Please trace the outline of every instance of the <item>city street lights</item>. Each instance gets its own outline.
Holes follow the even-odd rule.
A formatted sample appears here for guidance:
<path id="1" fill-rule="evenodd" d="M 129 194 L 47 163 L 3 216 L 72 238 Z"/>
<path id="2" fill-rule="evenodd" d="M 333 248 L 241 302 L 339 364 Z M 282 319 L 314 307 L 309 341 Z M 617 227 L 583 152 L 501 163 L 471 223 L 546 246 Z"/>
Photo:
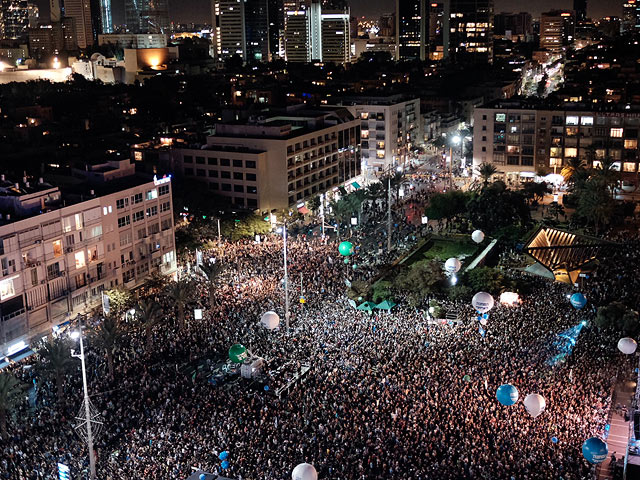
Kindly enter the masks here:
<path id="1" fill-rule="evenodd" d="M 93 423 L 102 426 L 101 422 L 97 421 L 97 415 L 92 415 L 90 401 L 88 393 L 84 350 L 84 346 L 82 330 L 82 326 L 80 323 L 79 329 L 71 332 L 70 337 L 75 340 L 79 339 L 80 345 L 80 354 L 71 353 L 72 357 L 79 358 L 81 362 L 82 376 L 84 396 L 84 424 L 80 424 L 75 428 L 80 430 L 83 435 L 85 432 L 82 427 L 86 429 L 86 435 L 85 440 L 88 446 L 90 466 L 90 479 L 95 480 L 96 476 L 96 472 L 95 457 L 93 443 Z M 76 420 L 82 420 L 82 417 L 77 417 Z"/>
<path id="2" fill-rule="evenodd" d="M 454 135 L 451 139 L 449 143 L 450 149 L 449 169 L 450 185 L 450 189 L 453 189 L 453 145 L 457 146 L 460 142 L 462 138 L 458 135 Z"/>

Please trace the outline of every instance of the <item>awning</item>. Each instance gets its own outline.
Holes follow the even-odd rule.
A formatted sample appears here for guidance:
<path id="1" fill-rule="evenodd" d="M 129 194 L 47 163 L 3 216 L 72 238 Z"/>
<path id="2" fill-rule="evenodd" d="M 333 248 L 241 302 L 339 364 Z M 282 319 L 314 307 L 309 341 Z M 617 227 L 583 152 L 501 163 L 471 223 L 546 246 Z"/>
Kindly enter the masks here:
<path id="1" fill-rule="evenodd" d="M 342 196 L 347 195 L 347 192 L 345 188 L 341 186 L 341 187 L 338 188 L 338 189 Z"/>
<path id="2" fill-rule="evenodd" d="M 305 206 L 301 206 L 303 207 L 298 207 L 298 211 L 302 214 L 308 214 L 309 212 L 308 208 Z"/>
<path id="3" fill-rule="evenodd" d="M 362 188 L 361 187 L 361 185 L 357 182 L 353 181 L 351 185 L 356 189 Z"/>

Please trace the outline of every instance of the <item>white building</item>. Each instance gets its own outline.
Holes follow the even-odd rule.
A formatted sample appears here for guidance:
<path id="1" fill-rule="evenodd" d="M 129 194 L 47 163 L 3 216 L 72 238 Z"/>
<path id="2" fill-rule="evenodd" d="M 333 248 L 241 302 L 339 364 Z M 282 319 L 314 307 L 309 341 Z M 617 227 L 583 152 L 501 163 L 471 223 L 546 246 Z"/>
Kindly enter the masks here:
<path id="1" fill-rule="evenodd" d="M 117 34 L 102 34 L 98 35 L 98 43 L 100 46 L 107 45 L 113 45 L 123 49 L 131 48 L 135 49 L 158 48 L 163 48 L 167 47 L 167 35 L 163 34 L 145 34 L 123 33 L 119 33 Z"/>
<path id="2" fill-rule="evenodd" d="M 140 285 L 153 272 L 170 275 L 176 271 L 176 260 L 170 178 L 146 180 L 133 176 L 111 179 L 121 168 L 127 171 L 130 163 L 125 161 L 92 166 L 86 174 L 100 177 L 102 181 L 94 186 L 84 183 L 81 188 L 61 189 L 39 180 L 16 183 L 0 178 L 0 350 L 3 355 L 16 353 L 27 346 L 33 338 L 49 333 L 53 327 L 68 321 L 70 317 L 101 304 L 102 291 L 121 285 L 129 289 Z"/>

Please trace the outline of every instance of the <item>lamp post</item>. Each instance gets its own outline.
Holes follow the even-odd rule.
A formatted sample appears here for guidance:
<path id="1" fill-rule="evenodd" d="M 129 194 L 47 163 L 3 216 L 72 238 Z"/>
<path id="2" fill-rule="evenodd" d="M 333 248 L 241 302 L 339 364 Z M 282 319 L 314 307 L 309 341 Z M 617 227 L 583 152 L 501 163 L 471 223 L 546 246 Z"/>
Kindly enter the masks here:
<path id="1" fill-rule="evenodd" d="M 456 135 L 451 138 L 450 144 L 449 142 L 450 150 L 449 175 L 450 181 L 450 189 L 453 189 L 453 175 L 452 171 L 453 165 L 453 145 L 457 146 L 460 142 L 462 138 L 458 135 Z"/>
<path id="2" fill-rule="evenodd" d="M 86 372 L 85 361 L 83 336 L 82 331 L 82 324 L 79 325 L 79 330 L 71 332 L 70 337 L 75 340 L 79 339 L 80 347 L 80 354 L 76 354 L 72 352 L 72 357 L 79 358 L 81 362 L 82 376 L 84 396 L 84 408 L 86 431 L 86 441 L 88 446 L 90 467 L 90 480 L 96 480 L 96 471 L 95 456 L 93 442 L 93 436 L 92 423 L 97 423 L 101 425 L 101 423 L 92 418 L 90 403 L 88 392 Z"/>
<path id="3" fill-rule="evenodd" d="M 391 164 L 387 170 L 388 178 L 388 212 L 387 219 L 387 252 L 391 251 L 392 245 L 391 236 L 392 238 L 392 224 L 391 201 L 391 174 L 395 167 Z M 401 166 L 397 166 L 395 170 L 399 173 L 403 171 Z"/>
<path id="4" fill-rule="evenodd" d="M 290 322 L 290 303 L 289 299 L 288 276 L 288 270 L 287 247 L 287 232 L 286 223 L 282 222 L 280 227 L 277 231 L 282 233 L 284 246 L 283 247 L 284 278 L 285 302 L 285 318 L 287 333 L 289 332 Z"/>

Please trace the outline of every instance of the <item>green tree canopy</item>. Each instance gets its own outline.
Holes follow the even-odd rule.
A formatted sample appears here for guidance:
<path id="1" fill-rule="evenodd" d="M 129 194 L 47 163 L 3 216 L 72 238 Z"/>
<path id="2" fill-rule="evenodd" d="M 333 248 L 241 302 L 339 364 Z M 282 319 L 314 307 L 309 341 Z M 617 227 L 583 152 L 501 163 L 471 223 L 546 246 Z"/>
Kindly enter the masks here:
<path id="1" fill-rule="evenodd" d="M 515 192 L 508 189 L 502 181 L 497 181 L 482 189 L 479 195 L 472 197 L 467 206 L 469 216 L 474 228 L 480 229 L 486 233 L 491 234 L 504 227 L 515 225 L 526 225 L 530 220 L 530 211 L 523 195 L 519 192 Z"/>

